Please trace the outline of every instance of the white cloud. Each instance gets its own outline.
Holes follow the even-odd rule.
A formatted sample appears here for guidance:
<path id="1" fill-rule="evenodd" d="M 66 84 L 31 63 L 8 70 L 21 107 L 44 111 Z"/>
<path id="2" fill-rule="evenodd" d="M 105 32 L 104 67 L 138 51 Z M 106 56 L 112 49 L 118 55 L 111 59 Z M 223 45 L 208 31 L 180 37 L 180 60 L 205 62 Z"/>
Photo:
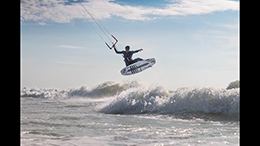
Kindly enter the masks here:
<path id="1" fill-rule="evenodd" d="M 155 19 L 159 17 L 167 16 L 182 15 L 189 15 L 193 14 L 197 15 L 210 13 L 216 11 L 225 11 L 230 10 L 235 11 L 239 10 L 239 2 L 235 1 L 227 0 L 171 0 L 165 7 L 161 8 L 139 6 L 121 5 L 113 0 L 90 0 L 87 2 L 82 2 L 83 4 L 90 12 L 96 19 L 101 19 L 110 18 L 113 16 L 121 17 L 128 20 L 144 20 Z M 24 21 L 28 20 L 29 21 L 46 22 L 50 22 L 67 23 L 74 19 L 79 19 L 90 18 L 83 8 L 79 3 L 73 3 L 69 4 L 68 1 L 62 0 L 21 0 L 21 20 Z"/>
<path id="2" fill-rule="evenodd" d="M 175 11 L 180 13 L 179 14 L 185 15 L 192 14 L 203 14 L 210 13 L 216 11 L 236 10 L 240 9 L 239 8 L 239 2 L 227 0 L 182 0 L 177 3 L 171 4 L 167 8 L 173 12 Z"/>
<path id="3" fill-rule="evenodd" d="M 84 47 L 77 46 L 65 45 L 59 45 L 56 47 L 61 48 L 74 49 L 84 49 Z"/>
<path id="4" fill-rule="evenodd" d="M 237 29 L 238 30 L 240 26 L 239 23 L 234 23 L 236 24 L 219 24 L 220 27 L 223 27 L 229 29 Z"/>
<path id="5" fill-rule="evenodd" d="M 71 62 L 55 61 L 57 62 L 53 62 L 54 64 L 67 65 L 72 65 L 75 66 L 73 65 L 82 66 L 88 66 L 88 64 L 81 63 Z"/>
<path id="6" fill-rule="evenodd" d="M 237 51 L 239 48 L 239 35 L 235 32 L 232 31 L 233 28 L 229 30 L 220 30 L 214 31 L 216 30 L 208 31 L 203 31 L 196 34 L 194 34 L 194 37 L 201 46 L 208 49 L 219 49 L 227 52 L 232 51 L 237 52 Z"/>

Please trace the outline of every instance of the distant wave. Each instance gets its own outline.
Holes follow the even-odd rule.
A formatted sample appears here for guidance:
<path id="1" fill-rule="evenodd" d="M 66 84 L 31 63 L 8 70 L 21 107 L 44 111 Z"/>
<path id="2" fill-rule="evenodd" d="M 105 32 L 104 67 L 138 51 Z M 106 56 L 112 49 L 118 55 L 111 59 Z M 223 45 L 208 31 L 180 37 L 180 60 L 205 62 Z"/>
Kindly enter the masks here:
<path id="1" fill-rule="evenodd" d="M 23 87 L 21 90 L 21 97 L 25 97 L 42 98 L 71 98 L 78 97 L 95 98 L 99 98 L 117 95 L 118 94 L 125 90 L 126 90 L 130 88 L 139 86 L 140 83 L 136 81 L 132 81 L 132 82 L 117 83 L 111 82 L 105 82 L 99 85 L 92 87 L 83 86 L 79 88 L 73 88 L 65 90 L 55 89 L 56 88 L 47 89 L 33 88 Z"/>
<path id="2" fill-rule="evenodd" d="M 117 83 L 111 82 L 106 82 L 91 88 L 89 87 L 83 86 L 79 88 L 63 90 L 55 89 L 47 89 L 27 88 L 25 87 L 21 89 L 21 97 L 48 98 L 62 98 L 60 99 L 69 98 L 74 98 L 78 97 L 89 98 L 94 98 L 113 97 L 113 99 L 108 101 L 107 100 L 96 108 L 96 111 L 109 114 L 142 114 L 146 113 L 151 114 L 155 113 L 158 114 L 189 113 L 223 114 L 230 116 L 239 116 L 239 105 L 240 99 L 239 88 L 227 89 L 221 89 L 209 87 L 197 88 L 180 88 L 175 91 L 168 90 L 161 86 L 154 86 L 148 87 L 137 81 L 132 82 Z"/>

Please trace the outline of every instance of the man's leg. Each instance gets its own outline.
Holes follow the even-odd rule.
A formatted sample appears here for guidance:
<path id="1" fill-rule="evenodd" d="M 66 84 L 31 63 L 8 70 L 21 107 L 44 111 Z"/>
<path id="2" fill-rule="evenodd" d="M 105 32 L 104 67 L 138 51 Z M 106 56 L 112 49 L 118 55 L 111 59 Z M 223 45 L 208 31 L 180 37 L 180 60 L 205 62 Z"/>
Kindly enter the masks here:
<path id="1" fill-rule="evenodd" d="M 130 65 L 130 63 L 128 61 L 124 60 L 126 66 Z"/>
<path id="2" fill-rule="evenodd" d="M 134 63 L 142 60 L 144 59 L 138 58 L 135 59 L 131 62 Z"/>

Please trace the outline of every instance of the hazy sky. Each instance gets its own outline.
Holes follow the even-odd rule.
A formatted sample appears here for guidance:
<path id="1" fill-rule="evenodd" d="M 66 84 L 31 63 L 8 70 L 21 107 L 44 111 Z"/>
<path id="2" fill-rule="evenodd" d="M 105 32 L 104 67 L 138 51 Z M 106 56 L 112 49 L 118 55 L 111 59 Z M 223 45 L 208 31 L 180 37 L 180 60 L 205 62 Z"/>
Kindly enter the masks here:
<path id="1" fill-rule="evenodd" d="M 118 50 L 123 50 L 126 45 L 130 45 L 132 50 L 143 48 L 143 51 L 133 55 L 133 58 L 139 57 L 144 58 L 156 58 L 156 64 L 152 67 L 140 73 L 130 76 L 121 76 L 120 71 L 125 65 L 122 56 L 117 54 L 112 50 L 109 50 L 90 24 L 91 23 L 100 34 L 105 37 L 95 25 L 81 5 L 75 0 L 21 0 L 21 68 L 22 86 L 44 88 L 60 88 L 62 89 L 78 87 L 83 85 L 92 86 L 108 81 L 120 82 L 136 80 L 150 84 L 158 84 L 173 90 L 182 87 L 202 87 L 206 86 L 211 87 L 226 88 L 230 82 L 239 79 L 239 1 L 223 0 L 81 0 L 83 4 L 94 17 L 119 40 L 117 46 Z"/>

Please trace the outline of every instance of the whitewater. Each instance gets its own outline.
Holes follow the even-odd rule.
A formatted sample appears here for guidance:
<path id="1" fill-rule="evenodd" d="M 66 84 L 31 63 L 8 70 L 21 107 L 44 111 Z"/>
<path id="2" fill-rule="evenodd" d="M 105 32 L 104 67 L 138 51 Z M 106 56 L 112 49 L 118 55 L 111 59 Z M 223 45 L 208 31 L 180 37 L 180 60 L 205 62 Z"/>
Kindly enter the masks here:
<path id="1" fill-rule="evenodd" d="M 77 88 L 70 88 L 65 90 L 57 89 L 46 89 L 22 87 L 20 96 L 21 104 L 21 145 L 25 146 L 40 145 L 58 145 L 69 146 L 73 145 L 94 146 L 117 146 L 134 145 L 138 146 L 171 145 L 183 146 L 212 145 L 239 145 L 239 105 L 240 99 L 239 88 L 223 89 L 208 87 L 194 88 L 184 87 L 173 91 L 165 88 L 160 85 L 148 85 L 139 81 L 126 81 L 121 83 L 107 82 L 92 87 L 84 86 Z"/>

